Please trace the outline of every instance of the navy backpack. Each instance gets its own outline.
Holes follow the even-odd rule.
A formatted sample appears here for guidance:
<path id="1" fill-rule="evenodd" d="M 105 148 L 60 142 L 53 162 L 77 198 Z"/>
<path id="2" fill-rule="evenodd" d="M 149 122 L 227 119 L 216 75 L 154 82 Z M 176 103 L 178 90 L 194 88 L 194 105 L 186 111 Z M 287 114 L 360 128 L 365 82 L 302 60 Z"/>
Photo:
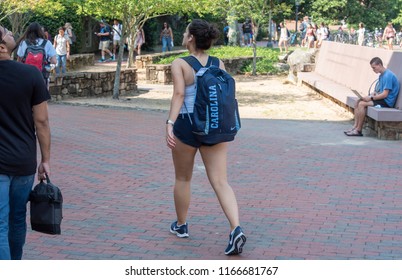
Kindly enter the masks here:
<path id="1" fill-rule="evenodd" d="M 225 71 L 219 68 L 219 59 L 215 57 L 209 57 L 206 67 L 203 67 L 199 61 L 193 56 L 182 57 L 196 72 L 196 82 L 197 90 L 194 107 L 194 122 L 190 119 L 195 136 L 201 143 L 209 145 L 225 142 L 232 141 L 239 130 L 241 126 L 237 101 L 235 97 L 235 82 L 232 76 Z"/>

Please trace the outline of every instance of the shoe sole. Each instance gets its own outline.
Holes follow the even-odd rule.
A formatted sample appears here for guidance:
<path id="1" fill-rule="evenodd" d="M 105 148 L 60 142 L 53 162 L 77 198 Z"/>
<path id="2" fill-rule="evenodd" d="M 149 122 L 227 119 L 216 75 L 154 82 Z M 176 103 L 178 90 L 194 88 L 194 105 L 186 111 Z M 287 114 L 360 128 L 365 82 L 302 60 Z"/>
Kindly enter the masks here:
<path id="1" fill-rule="evenodd" d="M 243 246 L 245 245 L 247 239 L 246 238 L 244 234 L 242 233 L 241 235 L 236 238 L 231 249 L 227 252 L 224 253 L 227 255 L 237 255 L 242 253 Z"/>
<path id="2" fill-rule="evenodd" d="M 180 233 L 171 229 L 170 228 L 170 232 L 173 234 L 177 234 L 175 235 L 180 238 L 185 238 L 189 237 L 189 234 L 187 233 L 180 234 Z"/>

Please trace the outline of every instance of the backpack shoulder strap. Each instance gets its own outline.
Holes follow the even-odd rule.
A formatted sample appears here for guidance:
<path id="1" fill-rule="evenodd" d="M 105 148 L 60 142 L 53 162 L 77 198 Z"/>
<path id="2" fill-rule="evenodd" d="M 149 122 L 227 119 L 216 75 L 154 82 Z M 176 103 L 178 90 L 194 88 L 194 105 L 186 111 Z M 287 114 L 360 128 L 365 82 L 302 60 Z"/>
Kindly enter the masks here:
<path id="1" fill-rule="evenodd" d="M 220 63 L 219 58 L 211 56 L 209 56 L 209 59 L 207 64 L 209 65 L 213 65 L 219 68 Z"/>
<path id="2" fill-rule="evenodd" d="M 199 61 L 193 56 L 189 55 L 191 56 L 182 57 L 183 61 L 184 60 L 197 72 L 203 67 Z"/>
<path id="3" fill-rule="evenodd" d="M 184 59 L 197 73 L 201 68 L 205 67 L 193 56 L 182 57 L 183 61 Z M 217 57 L 209 56 L 206 66 L 207 67 L 208 67 L 212 65 L 219 67 L 219 60 Z"/>
<path id="4" fill-rule="evenodd" d="M 41 45 L 41 47 L 45 48 L 46 44 L 47 44 L 47 40 L 45 39 L 43 39 L 43 41 Z"/>

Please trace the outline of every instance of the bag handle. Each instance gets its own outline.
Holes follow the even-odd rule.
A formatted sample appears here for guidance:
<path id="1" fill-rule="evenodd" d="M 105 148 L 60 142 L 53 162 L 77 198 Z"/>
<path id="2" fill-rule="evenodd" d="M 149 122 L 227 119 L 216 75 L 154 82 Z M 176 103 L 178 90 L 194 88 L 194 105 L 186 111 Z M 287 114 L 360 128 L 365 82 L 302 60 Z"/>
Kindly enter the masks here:
<path id="1" fill-rule="evenodd" d="M 47 178 L 45 178 L 47 184 L 51 183 L 50 179 L 47 173 L 45 173 L 45 177 Z M 40 179 L 40 182 L 43 182 L 44 180 L 44 179 Z"/>
<path id="2" fill-rule="evenodd" d="M 377 79 L 373 81 L 369 88 L 368 93 L 368 95 L 369 97 L 372 91 L 371 90 L 373 85 L 376 84 L 374 87 L 375 90 L 377 87 L 377 85 L 379 81 L 379 79 Z"/>

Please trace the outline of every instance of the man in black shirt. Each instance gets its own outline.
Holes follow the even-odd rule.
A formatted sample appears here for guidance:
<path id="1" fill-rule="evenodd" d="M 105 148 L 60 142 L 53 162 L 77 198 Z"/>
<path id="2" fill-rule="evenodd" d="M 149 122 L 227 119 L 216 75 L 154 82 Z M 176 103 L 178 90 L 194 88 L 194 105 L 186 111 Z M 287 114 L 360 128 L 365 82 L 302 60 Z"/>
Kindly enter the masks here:
<path id="1" fill-rule="evenodd" d="M 26 219 L 27 203 L 34 181 L 37 164 L 36 138 L 38 139 L 41 155 L 41 160 L 38 167 L 38 178 L 43 180 L 50 171 L 50 131 L 48 115 L 47 101 L 50 97 L 41 73 L 35 66 L 23 64 L 12 60 L 10 55 L 16 47 L 16 43 L 12 33 L 0 25 L 0 163 L 0 260 L 9 259 L 21 259 L 27 231 Z"/>
<path id="2" fill-rule="evenodd" d="M 244 45 L 250 47 L 252 42 L 252 30 L 253 28 L 252 23 L 250 19 L 247 19 L 245 23 L 243 23 L 242 27 L 244 39 Z"/>

